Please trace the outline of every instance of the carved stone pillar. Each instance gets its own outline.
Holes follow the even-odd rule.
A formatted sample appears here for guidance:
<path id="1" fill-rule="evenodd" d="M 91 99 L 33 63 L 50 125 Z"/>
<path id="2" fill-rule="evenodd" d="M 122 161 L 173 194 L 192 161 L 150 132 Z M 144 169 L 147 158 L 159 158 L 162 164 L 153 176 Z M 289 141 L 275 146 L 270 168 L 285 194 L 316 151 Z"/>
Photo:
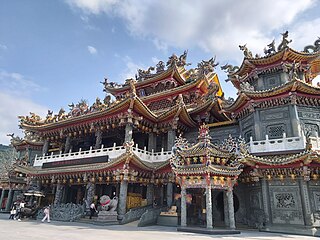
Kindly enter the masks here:
<path id="1" fill-rule="evenodd" d="M 167 134 L 167 151 L 171 151 L 173 146 L 174 146 L 175 136 L 176 138 L 176 133 L 175 129 L 170 129 Z"/>
<path id="2" fill-rule="evenodd" d="M 70 151 L 71 147 L 71 140 L 70 136 L 68 136 L 66 137 L 65 146 L 64 153 L 68 153 Z"/>
<path id="3" fill-rule="evenodd" d="M 160 187 L 160 205 L 163 205 L 164 199 L 164 189 L 162 184 Z"/>
<path id="4" fill-rule="evenodd" d="M 152 132 L 150 134 L 149 132 L 148 141 L 148 151 L 152 152 L 151 151 L 153 150 L 151 149 L 156 150 L 156 134 Z"/>
<path id="5" fill-rule="evenodd" d="M 229 216 L 228 203 L 226 191 L 223 192 L 224 209 L 224 222 L 226 227 L 229 227 L 230 225 L 229 220 Z"/>
<path id="6" fill-rule="evenodd" d="M 312 212 L 311 209 L 310 199 L 309 195 L 308 182 L 303 179 L 304 178 L 299 178 L 299 182 L 300 192 L 302 203 L 302 208 L 304 217 L 304 221 L 306 226 L 312 226 L 314 222 L 314 217 Z"/>
<path id="7" fill-rule="evenodd" d="M 133 132 L 133 128 L 132 124 L 126 124 L 125 131 L 125 142 L 130 142 L 132 139 Z"/>
<path id="8" fill-rule="evenodd" d="M 236 228 L 235 223 L 234 209 L 233 198 L 233 192 L 232 190 L 228 190 L 226 194 L 227 196 L 228 205 L 229 215 L 229 225 L 230 229 L 234 229 Z"/>
<path id="9" fill-rule="evenodd" d="M 181 187 L 181 227 L 186 227 L 187 225 L 187 212 L 186 195 L 186 189 L 185 187 Z"/>
<path id="10" fill-rule="evenodd" d="M 96 140 L 95 145 L 95 147 L 93 148 L 97 149 L 101 148 L 102 140 L 102 133 L 103 133 L 101 129 L 97 129 L 95 133 Z"/>
<path id="11" fill-rule="evenodd" d="M 152 184 L 148 184 L 147 187 L 147 194 L 146 192 L 147 203 L 148 205 L 152 205 L 153 204 L 154 192 L 154 185 Z"/>
<path id="12" fill-rule="evenodd" d="M 13 196 L 12 203 L 16 202 L 18 195 L 22 192 L 19 190 L 15 190 L 13 194 Z"/>
<path id="13" fill-rule="evenodd" d="M 206 189 L 206 216 L 207 224 L 207 228 L 211 229 L 213 228 L 212 213 L 212 191 L 210 186 L 207 186 Z"/>
<path id="14" fill-rule="evenodd" d="M 89 209 L 91 204 L 93 200 L 93 198 L 95 194 L 95 184 L 89 181 L 86 186 L 86 207 L 87 211 Z"/>
<path id="15" fill-rule="evenodd" d="M 167 197 L 166 195 L 167 201 L 167 206 L 170 208 L 172 204 L 173 200 L 173 183 L 169 182 L 167 185 L 167 195 L 166 193 Z"/>
<path id="16" fill-rule="evenodd" d="M 10 211 L 12 203 L 13 196 L 14 190 L 10 189 L 8 195 L 7 201 L 6 204 L 5 211 Z"/>
<path id="17" fill-rule="evenodd" d="M 266 222 L 266 226 L 268 226 L 271 222 L 271 214 L 269 192 L 269 185 L 268 181 L 264 178 L 262 178 L 261 181 L 262 195 L 263 207 L 265 215 Z"/>
<path id="18" fill-rule="evenodd" d="M 124 215 L 125 215 L 126 211 L 127 193 L 128 187 L 128 181 L 124 180 L 122 180 L 120 186 L 119 202 L 118 209 L 118 219 L 121 220 L 122 220 Z"/>
<path id="19" fill-rule="evenodd" d="M 296 137 L 301 136 L 301 128 L 296 105 L 289 105 L 290 120 L 291 120 L 292 131 L 293 137 Z"/>
<path id="20" fill-rule="evenodd" d="M 64 189 L 64 185 L 59 183 L 58 183 L 56 187 L 55 197 L 54 201 L 54 205 L 57 205 L 61 203 L 62 198 Z"/>
<path id="21" fill-rule="evenodd" d="M 6 190 L 4 189 L 2 189 L 0 200 L 0 211 L 2 208 L 2 203 L 4 199 L 5 193 Z"/>
<path id="22" fill-rule="evenodd" d="M 44 143 L 42 150 L 42 154 L 45 155 L 48 153 L 49 145 L 49 141 L 50 140 L 46 139 L 45 138 Z"/>
<path id="23" fill-rule="evenodd" d="M 256 108 L 254 111 L 253 117 L 254 115 L 254 126 L 255 136 L 255 140 L 262 140 L 261 132 L 261 128 L 259 112 Z"/>

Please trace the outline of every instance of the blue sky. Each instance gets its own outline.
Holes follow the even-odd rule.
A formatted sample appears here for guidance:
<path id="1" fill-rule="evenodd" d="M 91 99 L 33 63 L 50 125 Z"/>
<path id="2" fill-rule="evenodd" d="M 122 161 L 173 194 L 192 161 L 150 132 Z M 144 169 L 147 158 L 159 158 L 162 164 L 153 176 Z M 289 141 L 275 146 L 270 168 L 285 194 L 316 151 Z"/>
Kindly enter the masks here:
<path id="1" fill-rule="evenodd" d="M 96 97 L 104 98 L 101 82 L 106 77 L 112 81 L 123 83 L 126 78 L 133 77 L 138 68 L 147 68 L 161 60 L 165 61 L 173 53 L 180 54 L 188 48 L 188 59 L 194 68 L 202 59 L 206 60 L 215 55 L 220 65 L 227 63 L 237 65 L 241 64 L 242 54 L 238 48 L 238 44 L 246 44 L 255 53 L 262 53 L 263 48 L 275 38 L 276 43 L 280 43 L 280 33 L 289 30 L 289 38 L 293 40 L 291 47 L 301 51 L 305 45 L 312 44 L 320 34 L 320 2 L 316 0 L 279 0 L 272 3 L 268 0 L 218 1 L 193 1 L 189 0 L 157 1 L 142 0 L 138 1 L 128 0 L 59 0 L 55 1 L 45 0 L 22 1 L 12 0 L 2 0 L 0 6 L 0 143 L 8 144 L 10 139 L 4 135 L 14 132 L 22 136 L 18 129 L 18 115 L 27 115 L 30 111 L 35 112 L 44 117 L 48 108 L 56 112 L 62 107 L 66 109 L 69 103 L 78 101 L 82 98 L 92 103 Z M 225 83 L 226 75 L 218 69 L 216 69 L 227 97 L 236 97 L 236 92 L 230 83 Z"/>

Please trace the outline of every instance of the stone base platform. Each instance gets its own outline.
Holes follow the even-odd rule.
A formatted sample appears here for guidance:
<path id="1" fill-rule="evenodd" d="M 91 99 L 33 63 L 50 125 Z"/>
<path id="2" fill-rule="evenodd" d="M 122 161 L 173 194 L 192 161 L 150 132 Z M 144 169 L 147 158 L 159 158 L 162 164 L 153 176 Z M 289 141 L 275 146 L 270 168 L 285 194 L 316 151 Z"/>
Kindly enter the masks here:
<path id="1" fill-rule="evenodd" d="M 295 227 L 288 225 L 284 226 L 268 226 L 270 227 L 260 229 L 261 232 L 284 233 L 289 234 L 299 235 L 310 236 L 315 236 L 320 237 L 320 227 L 307 227 L 297 226 Z"/>
<path id="2" fill-rule="evenodd" d="M 242 233 L 238 230 L 222 229 L 210 229 L 198 227 L 178 227 L 177 230 L 179 232 L 183 232 L 198 233 L 202 234 L 217 235 L 226 235 L 234 234 L 238 234 Z"/>
<path id="3" fill-rule="evenodd" d="M 100 211 L 98 214 L 98 218 L 95 220 L 98 222 L 116 222 L 117 220 L 118 215 L 117 212 L 113 211 L 114 212 L 104 211 Z"/>

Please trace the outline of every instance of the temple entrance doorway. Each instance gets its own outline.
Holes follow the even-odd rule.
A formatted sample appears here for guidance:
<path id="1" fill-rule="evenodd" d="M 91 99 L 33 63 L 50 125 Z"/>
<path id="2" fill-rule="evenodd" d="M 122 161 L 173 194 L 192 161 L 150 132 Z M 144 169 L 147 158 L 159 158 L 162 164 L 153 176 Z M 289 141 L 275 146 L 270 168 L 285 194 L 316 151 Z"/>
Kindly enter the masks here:
<path id="1" fill-rule="evenodd" d="M 214 216 L 215 221 L 215 225 L 225 225 L 225 214 L 227 211 L 225 212 L 225 202 L 224 197 L 225 195 L 223 191 L 222 191 L 217 194 L 214 202 L 217 210 L 218 210 L 218 216 Z M 233 193 L 233 199 L 234 209 L 234 213 L 236 213 L 239 209 L 239 200 L 236 194 Z"/>
<path id="2" fill-rule="evenodd" d="M 187 200 L 187 226 L 196 226 L 205 227 L 206 225 L 206 206 L 205 189 L 197 188 L 188 188 L 187 191 L 186 202 Z"/>
<path id="3" fill-rule="evenodd" d="M 85 191 L 85 186 L 81 185 L 72 185 L 70 186 L 66 186 L 66 192 L 65 190 L 66 196 L 66 201 L 64 202 L 69 203 L 82 204 L 83 202 Z"/>

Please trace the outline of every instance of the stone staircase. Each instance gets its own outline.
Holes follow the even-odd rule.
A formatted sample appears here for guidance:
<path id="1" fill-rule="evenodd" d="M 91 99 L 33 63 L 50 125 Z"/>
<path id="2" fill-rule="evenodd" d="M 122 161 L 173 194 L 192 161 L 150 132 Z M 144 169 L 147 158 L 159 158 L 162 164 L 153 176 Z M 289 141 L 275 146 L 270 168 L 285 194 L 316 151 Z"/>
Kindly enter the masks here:
<path id="1" fill-rule="evenodd" d="M 89 218 L 89 216 L 85 216 L 76 221 L 80 223 L 81 223 L 97 225 L 105 226 L 112 225 L 119 225 L 119 222 L 118 221 L 106 222 L 97 221 L 97 217 L 96 216 L 92 217 L 92 219 Z"/>

